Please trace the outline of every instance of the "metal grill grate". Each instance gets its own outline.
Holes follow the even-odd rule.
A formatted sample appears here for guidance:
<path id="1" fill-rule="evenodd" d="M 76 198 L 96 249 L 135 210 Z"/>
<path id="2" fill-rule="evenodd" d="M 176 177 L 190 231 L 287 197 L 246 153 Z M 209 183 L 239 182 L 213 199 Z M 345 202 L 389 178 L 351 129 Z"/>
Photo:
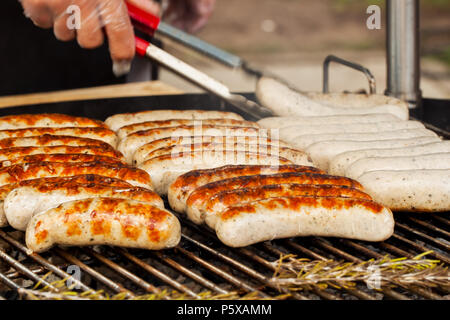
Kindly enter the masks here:
<path id="1" fill-rule="evenodd" d="M 269 281 L 275 269 L 271 263 L 279 258 L 281 254 L 294 254 L 298 256 L 315 260 L 333 259 L 357 262 L 373 258 L 381 258 L 387 255 L 391 257 L 413 257 L 426 251 L 433 250 L 430 256 L 450 265 L 450 257 L 448 253 L 450 248 L 448 227 L 450 223 L 446 213 L 438 214 L 407 214 L 396 213 L 396 233 L 387 241 L 379 243 L 368 243 L 354 240 L 314 237 L 286 239 L 263 243 L 239 249 L 228 248 L 220 243 L 212 232 L 204 227 L 195 225 L 181 217 L 183 228 L 182 240 L 179 246 L 173 249 L 156 252 L 107 247 L 54 249 L 42 255 L 28 253 L 22 241 L 14 239 L 21 234 L 10 229 L 0 230 L 0 238 L 8 244 L 5 249 L 0 249 L 0 258 L 10 268 L 0 272 L 0 281 L 7 286 L 0 291 L 0 297 L 8 294 L 6 287 L 17 293 L 23 293 L 25 286 L 30 289 L 39 282 L 44 286 L 48 286 L 51 293 L 59 291 L 42 277 L 51 270 L 55 279 L 64 279 L 70 276 L 65 271 L 69 265 L 77 265 L 83 273 L 82 282 L 78 283 L 81 291 L 104 289 L 110 295 L 126 293 L 131 297 L 151 293 L 161 293 L 163 289 L 175 290 L 184 294 L 189 298 L 197 299 L 202 292 L 209 291 L 215 294 L 225 294 L 237 291 L 244 294 L 255 292 L 262 297 L 273 297 L 288 292 L 275 286 Z M 406 288 L 385 289 L 379 292 L 368 289 L 362 282 L 354 289 L 345 289 L 339 290 L 330 288 L 292 293 L 292 299 L 299 299 L 442 299 L 449 293 L 442 288 L 425 289 L 421 288 Z"/>
<path id="2" fill-rule="evenodd" d="M 358 262 L 374 258 L 381 258 L 387 255 L 392 258 L 403 257 L 411 258 L 430 250 L 434 251 L 428 255 L 443 262 L 446 266 L 450 265 L 450 251 L 449 213 L 395 213 L 396 226 L 394 235 L 385 242 L 373 243 L 343 239 L 313 237 L 285 239 L 262 243 L 239 249 L 235 249 L 224 246 L 212 231 L 202 226 L 197 226 L 180 216 L 182 226 L 182 240 L 177 248 L 157 252 L 107 247 L 55 248 L 41 255 L 29 253 L 23 241 L 23 234 L 10 228 L 0 229 L 0 299 L 24 296 L 38 283 L 48 286 L 50 292 L 59 292 L 57 288 L 43 278 L 50 270 L 54 280 L 69 278 L 68 267 L 75 265 L 79 267 L 82 273 L 81 282 L 74 281 L 82 291 L 103 289 L 108 295 L 124 293 L 131 297 L 151 293 L 159 294 L 166 289 L 179 291 L 189 298 L 198 299 L 202 292 L 209 291 L 215 294 L 225 294 L 237 291 L 242 294 L 255 293 L 262 297 L 274 297 L 289 291 L 275 286 L 270 280 L 274 272 L 274 266 L 271 262 L 276 261 L 283 254 L 293 254 L 300 258 L 319 260 L 331 259 Z M 143 98 L 85 101 L 82 108 L 79 101 L 55 105 L 10 109 L 7 113 L 46 112 L 58 112 L 102 119 L 111 114 L 146 110 L 148 105 L 157 106 L 192 105 L 207 108 L 220 103 L 208 95 L 180 95 Z M 378 291 L 368 289 L 365 283 L 360 283 L 353 289 L 334 289 L 330 286 L 323 290 L 313 289 L 309 291 L 291 292 L 292 299 L 411 299 L 444 299 L 450 293 L 444 288 L 397 288 Z M 450 136 L 448 132 L 429 127 L 446 138 Z M 222 110 L 237 111 L 232 108 L 223 106 Z"/>

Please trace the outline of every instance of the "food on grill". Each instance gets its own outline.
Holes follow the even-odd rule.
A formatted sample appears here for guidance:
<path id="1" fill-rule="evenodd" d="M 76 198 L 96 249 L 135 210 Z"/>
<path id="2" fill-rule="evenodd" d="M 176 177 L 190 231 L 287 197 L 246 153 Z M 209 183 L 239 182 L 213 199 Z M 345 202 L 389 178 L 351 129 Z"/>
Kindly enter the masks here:
<path id="1" fill-rule="evenodd" d="M 60 162 L 64 163 L 71 162 L 79 162 L 77 163 L 86 162 L 100 162 L 119 165 L 126 165 L 122 160 L 112 157 L 101 156 L 82 154 L 35 154 L 3 161 L 0 162 L 0 168 L 14 165 L 19 164 L 38 162 Z"/>
<path id="2" fill-rule="evenodd" d="M 189 196 L 186 202 L 187 214 L 190 219 L 196 223 L 201 223 L 205 221 L 205 216 L 201 211 L 203 204 L 210 198 L 219 192 L 267 185 L 286 184 L 324 185 L 333 185 L 346 186 L 358 189 L 363 190 L 361 184 L 351 179 L 347 178 L 307 172 L 289 172 L 267 175 L 261 175 L 243 176 L 226 179 L 206 184 L 195 189 Z"/>
<path id="3" fill-rule="evenodd" d="M 255 175 L 265 175 L 277 173 L 292 172 L 310 172 L 323 173 L 323 171 L 313 167 L 308 167 L 296 165 L 282 165 L 278 166 L 262 165 L 229 165 L 210 169 L 194 170 L 188 172 L 178 177 L 170 186 L 168 192 L 168 198 L 171 208 L 178 212 L 183 213 L 187 211 L 186 202 L 190 194 L 199 187 L 210 183 L 226 179 L 237 177 Z"/>
<path id="4" fill-rule="evenodd" d="M 105 142 L 109 144 L 114 147 L 116 147 L 118 142 L 118 138 L 114 131 L 103 127 L 65 127 L 61 128 L 47 127 L 36 127 L 34 128 L 26 128 L 10 130 L 0 130 L 0 139 L 10 138 L 17 137 L 23 137 L 40 136 L 44 134 L 54 135 L 61 136 L 72 136 L 84 138 L 88 138 L 100 140 Z"/>
<path id="5" fill-rule="evenodd" d="M 313 95 L 311 98 L 306 95 L 291 89 L 285 85 L 274 79 L 263 77 L 257 82 L 256 94 L 261 104 L 271 110 L 276 114 L 282 116 L 318 116 L 341 115 L 358 115 L 369 114 L 390 113 L 402 120 L 407 120 L 409 117 L 409 111 L 407 105 L 399 100 L 382 96 L 372 95 L 372 99 L 379 102 L 367 107 L 367 96 L 361 95 L 353 95 L 351 99 L 341 95 L 332 99 L 319 101 Z M 345 106 L 334 102 L 339 99 L 346 100 Z M 353 106 L 349 103 L 353 102 Z"/>
<path id="6" fill-rule="evenodd" d="M 325 126 L 336 124 L 362 124 L 369 123 L 388 122 L 399 121 L 399 118 L 391 114 L 370 114 L 366 115 L 348 115 L 326 116 L 306 116 L 302 117 L 298 116 L 274 117 L 269 117 L 261 119 L 257 123 L 264 128 L 275 129 L 298 125 L 327 125 Z"/>
<path id="7" fill-rule="evenodd" d="M 233 150 L 241 152 L 248 152 L 266 154 L 274 156 L 279 156 L 288 160 L 295 164 L 312 166 L 313 164 L 306 153 L 295 149 L 282 147 L 280 148 L 275 146 L 260 144 L 247 144 L 233 143 L 229 144 L 223 143 L 206 143 L 192 144 L 182 144 L 158 149 L 150 153 L 146 156 L 146 160 L 166 154 L 171 154 L 184 153 L 198 151 L 210 151 L 221 152 L 224 150 Z"/>
<path id="8" fill-rule="evenodd" d="M 25 180 L 49 177 L 65 177 L 78 175 L 91 174 L 101 175 L 124 180 L 135 186 L 152 189 L 152 184 L 150 176 L 144 171 L 136 168 L 122 166 L 118 166 L 114 164 L 96 162 L 76 163 L 41 162 L 35 162 L 33 163 L 19 164 L 7 167 L 0 168 L 0 186 Z"/>
<path id="9" fill-rule="evenodd" d="M 192 170 L 218 167 L 231 164 L 267 164 L 275 166 L 285 164 L 291 164 L 292 162 L 284 158 L 265 154 L 224 150 L 219 152 L 211 151 L 199 151 L 174 154 L 168 154 L 160 156 L 145 161 L 138 167 L 149 173 L 153 182 L 156 192 L 161 195 L 167 195 L 168 189 L 171 183 L 180 175 Z"/>
<path id="10" fill-rule="evenodd" d="M 176 138 L 184 136 L 200 135 L 228 137 L 241 136 L 268 137 L 268 133 L 267 130 L 262 130 L 251 127 L 234 127 L 211 125 L 203 125 L 201 126 L 180 126 L 160 128 L 139 131 L 131 134 L 119 142 L 118 150 L 123 153 L 128 163 L 132 163 L 133 156 L 137 149 L 142 146 L 153 141 L 165 138 Z"/>
<path id="11" fill-rule="evenodd" d="M 354 141 L 364 141 L 402 139 L 421 137 L 425 136 L 436 137 L 438 136 L 432 131 L 427 129 L 422 129 L 409 129 L 390 131 L 386 131 L 374 133 L 335 133 L 319 134 L 303 135 L 297 136 L 291 140 L 286 140 L 294 144 L 292 145 L 303 150 L 304 150 L 314 143 L 322 141 L 343 141 L 347 140 Z M 284 140 L 283 136 L 280 137 Z"/>
<path id="12" fill-rule="evenodd" d="M 146 160 L 151 152 L 160 149 L 178 145 L 182 145 L 198 143 L 212 143 L 227 144 L 236 143 L 254 145 L 263 144 L 281 148 L 282 147 L 290 147 L 290 145 L 280 140 L 270 139 L 266 137 L 256 136 L 226 136 L 228 137 L 220 136 L 185 136 L 181 137 L 170 137 L 156 140 L 146 144 L 137 149 L 133 157 L 133 164 L 139 164 Z"/>
<path id="13" fill-rule="evenodd" d="M 337 197 L 295 196 L 297 197 L 285 197 L 273 198 L 237 205 L 229 208 L 221 213 L 216 225 L 216 232 L 219 239 L 225 244 L 232 247 L 242 247 L 262 241 L 295 236 L 330 236 L 357 239 L 369 241 L 383 241 L 392 235 L 394 227 L 394 220 L 390 210 L 371 200 Z"/>
<path id="14" fill-rule="evenodd" d="M 195 110 L 151 110 L 142 112 L 117 114 L 110 117 L 105 120 L 105 124 L 113 130 L 116 131 L 122 127 L 133 124 L 142 122 L 175 119 L 188 119 L 193 120 L 216 119 L 227 119 L 244 120 L 240 115 L 230 112 L 215 111 Z"/>
<path id="15" fill-rule="evenodd" d="M 24 231 L 26 228 L 32 216 L 39 212 L 44 211 L 57 206 L 63 203 L 71 201 L 97 197 L 108 198 L 129 199 L 148 203 L 158 208 L 164 209 L 164 204 L 161 198 L 154 192 L 144 188 L 134 187 L 117 187 L 105 185 L 93 184 L 85 184 L 57 185 L 49 185 L 25 186 L 17 188 L 11 191 L 4 200 L 4 211 L 9 224 L 15 229 Z"/>
<path id="16" fill-rule="evenodd" d="M 227 210 L 228 207 L 239 205 L 245 203 L 249 203 L 271 198 L 286 197 L 308 196 L 323 197 L 343 197 L 364 199 L 371 200 L 371 197 L 358 189 L 341 186 L 327 185 L 313 185 L 291 184 L 279 184 L 275 185 L 267 185 L 250 188 L 244 188 L 236 190 L 229 190 L 220 192 L 211 197 L 204 202 L 199 211 L 205 216 L 205 222 L 210 228 L 215 229 L 217 221 L 221 212 Z"/>
<path id="17" fill-rule="evenodd" d="M 243 127 L 248 127 L 259 128 L 259 125 L 255 122 L 241 120 L 229 119 L 206 119 L 202 120 L 180 119 L 172 119 L 168 120 L 150 121 L 128 125 L 120 128 L 117 132 L 118 137 L 121 139 L 125 138 L 129 134 L 143 130 L 166 127 L 182 126 L 203 125 L 218 125 L 222 126 Z"/>
<path id="18" fill-rule="evenodd" d="M 45 134 L 41 136 L 7 138 L 0 140 L 0 148 L 24 147 L 35 146 L 59 146 L 63 145 L 68 146 L 74 146 L 78 147 L 85 146 L 96 146 L 106 148 L 114 149 L 111 145 L 99 140 L 87 138 L 83 138 L 70 136 L 58 136 Z"/>
<path id="19" fill-rule="evenodd" d="M 18 115 L 11 115 L 0 117 L 0 130 L 14 129 L 38 127 L 107 127 L 104 123 L 100 121 L 82 117 L 77 117 L 61 114 L 22 114 Z"/>
<path id="20" fill-rule="evenodd" d="M 345 176 L 356 179 L 367 172 L 380 170 L 384 171 L 393 170 L 420 170 L 435 169 L 437 170 L 446 169 L 450 170 L 450 153 L 437 153 L 435 154 L 431 154 L 415 156 L 382 157 L 370 157 L 361 159 L 351 164 L 347 169 L 345 173 Z"/>
<path id="21" fill-rule="evenodd" d="M 432 143 L 416 146 L 400 148 L 376 149 L 367 149 L 344 152 L 339 154 L 331 159 L 329 166 L 329 173 L 337 175 L 344 175 L 348 167 L 355 162 L 361 159 L 375 157 L 385 157 L 408 156 L 416 156 L 439 153 L 446 153 L 450 152 L 450 141 L 439 141 L 441 142 Z"/>
<path id="22" fill-rule="evenodd" d="M 280 129 L 280 137 L 286 141 L 293 139 L 298 136 L 305 135 L 337 133 L 378 133 L 388 131 L 394 131 L 408 129 L 414 129 L 425 128 L 423 124 L 417 121 L 404 121 L 400 120 L 398 121 L 371 123 L 336 124 L 320 125 L 312 125 L 304 124 L 284 127 Z"/>
<path id="23" fill-rule="evenodd" d="M 114 178 L 90 174 L 92 175 L 82 175 L 63 177 L 53 177 L 24 180 L 17 183 L 13 183 L 1 186 L 0 187 L 0 227 L 3 227 L 7 225 L 7 220 L 4 211 L 3 201 L 10 192 L 15 189 L 24 186 L 45 188 L 68 187 L 79 184 L 102 185 L 106 185 L 120 187 L 132 187 L 132 185 L 123 180 Z"/>
<path id="24" fill-rule="evenodd" d="M 358 179 L 365 188 L 368 193 L 377 201 L 393 210 L 404 211 L 428 211 L 433 212 L 450 210 L 450 170 L 390 170 L 372 171 L 361 175 Z"/>
<path id="25" fill-rule="evenodd" d="M 424 137 L 420 137 L 401 139 L 382 140 L 362 141 L 325 141 L 317 142 L 309 146 L 305 151 L 312 159 L 315 164 L 320 168 L 324 170 L 329 170 L 329 161 L 339 154 L 344 152 L 368 149 L 372 149 L 401 148 L 425 145 L 431 143 L 441 143 L 441 138 L 434 136 L 426 136 Z"/>
<path id="26" fill-rule="evenodd" d="M 168 211 L 156 207 L 146 203 L 130 200 L 106 198 L 92 198 L 64 203 L 57 207 L 37 214 L 30 220 L 26 232 L 26 243 L 28 248 L 35 252 L 42 252 L 48 250 L 55 244 L 75 246 L 94 245 L 110 245 L 154 250 L 175 247 L 180 240 L 181 229 L 178 219 Z"/>
<path id="27" fill-rule="evenodd" d="M 41 154 L 82 154 L 112 157 L 122 160 L 123 156 L 119 151 L 114 150 L 109 146 L 106 147 L 102 146 L 82 146 L 78 147 L 74 146 L 58 145 L 60 146 L 36 147 L 16 147 L 0 149 L 0 161 L 8 160 L 22 157 L 30 155 Z"/>

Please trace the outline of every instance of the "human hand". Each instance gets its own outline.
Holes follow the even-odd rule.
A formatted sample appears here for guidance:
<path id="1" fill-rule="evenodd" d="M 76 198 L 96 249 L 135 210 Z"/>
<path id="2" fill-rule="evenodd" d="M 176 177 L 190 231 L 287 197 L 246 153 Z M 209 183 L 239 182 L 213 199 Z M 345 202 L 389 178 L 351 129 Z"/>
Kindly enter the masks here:
<path id="1" fill-rule="evenodd" d="M 189 32 L 195 32 L 202 28 L 206 23 L 213 12 L 216 0 L 169 0 L 168 3 L 167 8 L 164 12 L 163 18 L 169 23 L 174 26 Z"/>
<path id="2" fill-rule="evenodd" d="M 33 21 L 35 25 L 44 28 L 53 28 L 56 38 L 62 41 L 69 41 L 76 38 L 80 46 L 87 49 L 97 48 L 104 43 L 104 34 L 106 34 L 109 46 L 110 54 L 113 61 L 113 71 L 118 76 L 125 74 L 129 72 L 132 60 L 135 54 L 135 42 L 133 29 L 124 0 L 20 0 L 24 9 L 25 15 Z M 159 4 L 151 0 L 126 0 L 153 14 L 159 14 L 160 9 Z"/>

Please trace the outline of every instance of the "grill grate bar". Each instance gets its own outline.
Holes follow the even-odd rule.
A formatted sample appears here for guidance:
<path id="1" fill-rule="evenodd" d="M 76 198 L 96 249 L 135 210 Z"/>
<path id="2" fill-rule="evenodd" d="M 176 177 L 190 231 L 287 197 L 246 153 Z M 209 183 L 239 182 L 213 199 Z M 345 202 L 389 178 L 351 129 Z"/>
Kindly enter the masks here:
<path id="1" fill-rule="evenodd" d="M 116 248 L 115 251 L 134 263 L 154 276 L 176 289 L 187 294 L 192 297 L 197 299 L 201 297 L 184 285 L 178 282 L 159 270 L 131 254 L 123 248 Z"/>
<path id="2" fill-rule="evenodd" d="M 409 288 L 409 290 L 417 294 L 429 299 L 439 300 L 443 298 L 442 297 L 427 290 L 425 290 L 421 288 Z M 370 251 L 371 256 L 374 258 L 378 259 L 382 259 L 383 255 L 374 251 Z M 345 242 L 351 245 L 354 245 L 354 248 L 359 248 L 363 247 L 359 245 L 350 240 L 345 240 Z M 397 285 L 401 286 L 401 283 Z"/>
<path id="3" fill-rule="evenodd" d="M 330 246 L 323 246 L 325 247 L 332 248 L 332 250 L 335 249 L 333 254 L 336 254 L 336 256 L 341 257 L 347 259 L 352 262 L 359 263 L 363 261 L 363 260 L 348 253 L 341 250 L 336 249 L 334 247 Z M 400 300 L 408 300 L 410 299 L 406 296 L 391 289 L 387 289 L 385 288 L 381 290 L 384 294 L 392 298 Z M 365 253 L 373 252 L 367 248 L 363 247 Z M 292 244 L 296 244 L 292 242 L 291 240 Z M 322 244 L 324 243 L 323 241 Z"/>
<path id="4" fill-rule="evenodd" d="M 216 285 L 210 281 L 202 277 L 196 273 L 183 266 L 172 259 L 166 257 L 160 252 L 153 252 L 153 254 L 173 268 L 184 274 L 204 287 L 220 294 L 227 294 L 230 292 L 223 289 Z M 177 246 L 177 250 L 181 251 L 187 251 Z M 183 253 L 186 255 L 186 252 Z"/>
<path id="5" fill-rule="evenodd" d="M 377 300 L 379 299 L 375 296 L 370 294 L 356 288 L 343 288 L 343 290 L 357 297 L 362 299 L 373 300 Z M 281 254 L 282 252 L 266 244 L 265 243 L 265 247 L 268 249 L 278 253 Z M 326 258 L 317 254 L 313 252 L 312 252 L 314 256 L 315 256 L 317 260 L 321 260 L 323 261 L 327 260 Z M 287 243 L 291 242 L 294 248 L 296 247 L 303 248 L 305 248 L 295 243 L 288 239 Z"/>
<path id="6" fill-rule="evenodd" d="M 408 239 L 402 236 L 397 233 L 394 233 L 391 238 L 394 239 L 398 240 L 407 244 L 411 247 L 412 247 L 421 252 L 425 252 L 430 250 L 430 249 L 426 247 Z M 434 251 L 429 253 L 429 255 L 434 257 L 448 264 L 450 264 L 450 258 L 438 252 Z M 388 242 L 389 242 L 393 241 L 389 239 Z"/>
<path id="7" fill-rule="evenodd" d="M 136 296 L 132 292 L 126 289 L 120 284 L 116 283 L 110 279 L 99 272 L 90 267 L 81 261 L 77 258 L 66 251 L 60 248 L 54 248 L 54 251 L 60 256 L 71 263 L 77 265 L 88 274 L 111 289 L 117 293 L 121 293 L 124 292 L 128 294 L 128 296 L 132 297 Z"/>
<path id="8" fill-rule="evenodd" d="M 181 248 L 177 249 L 184 255 L 217 275 L 221 277 L 228 282 L 246 292 L 259 292 L 260 295 L 266 297 L 268 296 L 261 292 L 256 288 L 250 285 L 230 274 L 224 271 L 210 263 L 198 257 L 192 253 L 188 251 Z"/>
<path id="9" fill-rule="evenodd" d="M 38 283 L 54 292 L 58 292 L 58 289 L 56 288 L 45 280 L 34 273 L 31 270 L 21 263 L 13 258 L 9 255 L 2 249 L 0 249 L 0 258 L 4 260 L 6 262 L 12 267 L 19 272 L 23 274 L 36 283 Z"/>
<path id="10" fill-rule="evenodd" d="M 28 249 L 21 243 L 10 236 L 2 230 L 0 230 L 0 237 L 2 238 L 10 244 L 14 246 L 33 260 L 41 265 L 46 269 L 52 272 L 57 275 L 62 279 L 71 278 L 72 282 L 78 286 L 85 291 L 93 290 L 82 282 L 65 272 L 59 267 L 51 263 L 46 259 L 36 253 L 30 253 Z M 35 274 L 38 272 L 31 271 Z"/>
<path id="11" fill-rule="evenodd" d="M 447 231 L 433 225 L 425 221 L 418 219 L 414 217 L 408 217 L 408 220 L 412 221 L 428 229 L 437 233 L 439 233 L 447 237 L 448 238 L 450 238 L 450 232 Z"/>
<path id="12" fill-rule="evenodd" d="M 110 268 L 115 271 L 122 276 L 127 278 L 147 291 L 153 293 L 158 294 L 162 291 L 150 284 L 119 265 L 100 254 L 89 248 L 82 249 L 88 254 L 106 265 Z"/>
<path id="13" fill-rule="evenodd" d="M 450 220 L 448 218 L 444 218 L 436 214 L 430 214 L 430 216 L 439 221 L 442 223 L 447 224 L 445 225 L 450 226 Z"/>
<path id="14" fill-rule="evenodd" d="M 396 227 L 400 227 L 402 229 L 415 234 L 416 235 L 431 242 L 440 247 L 446 250 L 450 250 L 450 245 L 445 243 L 444 242 L 430 236 L 409 226 L 402 223 L 396 223 Z"/>

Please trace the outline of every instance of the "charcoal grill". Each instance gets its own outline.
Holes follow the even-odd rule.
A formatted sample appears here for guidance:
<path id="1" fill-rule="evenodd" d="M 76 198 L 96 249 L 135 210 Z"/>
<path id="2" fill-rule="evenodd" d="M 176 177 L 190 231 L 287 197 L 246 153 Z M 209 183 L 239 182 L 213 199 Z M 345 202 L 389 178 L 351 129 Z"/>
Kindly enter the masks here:
<path id="1" fill-rule="evenodd" d="M 394 235 L 386 241 L 378 243 L 333 238 L 307 237 L 276 240 L 237 249 L 229 248 L 222 244 L 210 230 L 202 226 L 197 226 L 178 215 L 182 224 L 182 240 L 176 248 L 157 252 L 104 246 L 79 248 L 65 248 L 57 247 L 43 254 L 30 254 L 24 244 L 22 233 L 9 228 L 0 229 L 0 299 L 29 298 L 39 293 L 35 290 L 47 285 L 47 298 L 51 298 L 59 289 L 50 283 L 56 280 L 69 278 L 68 267 L 77 266 L 81 271 L 81 282 L 75 281 L 80 291 L 103 290 L 103 295 L 113 295 L 122 294 L 131 298 L 142 295 L 175 290 L 188 299 L 200 299 L 206 291 L 218 296 L 236 292 L 241 295 L 252 294 L 252 297 L 272 298 L 289 293 L 287 289 L 280 289 L 270 281 L 275 269 L 273 262 L 285 254 L 294 254 L 299 258 L 318 260 L 332 259 L 353 262 L 382 258 L 386 256 L 393 258 L 403 257 L 412 258 L 424 252 L 432 250 L 428 257 L 442 261 L 447 267 L 450 263 L 450 220 L 447 213 L 395 213 L 396 225 Z M 102 120 L 113 114 L 151 109 L 207 109 L 238 111 L 231 106 L 223 103 L 215 97 L 204 94 L 177 95 L 95 100 L 46 104 L 3 109 L 1 114 L 56 112 L 80 116 L 86 116 Z M 290 292 L 289 299 L 327 299 L 331 300 L 352 299 L 374 300 L 379 299 L 448 299 L 448 288 L 399 287 L 376 290 L 369 289 L 365 283 L 360 283 L 353 289 L 336 289 L 331 286 L 325 289 L 312 288 L 297 292 Z M 448 132 L 439 128 L 439 133 L 448 137 Z M 52 279 L 45 278 L 48 272 L 52 272 Z M 254 119 L 240 112 L 244 116 L 250 120 Z M 255 98 L 250 94 L 245 95 L 250 98 Z"/>

